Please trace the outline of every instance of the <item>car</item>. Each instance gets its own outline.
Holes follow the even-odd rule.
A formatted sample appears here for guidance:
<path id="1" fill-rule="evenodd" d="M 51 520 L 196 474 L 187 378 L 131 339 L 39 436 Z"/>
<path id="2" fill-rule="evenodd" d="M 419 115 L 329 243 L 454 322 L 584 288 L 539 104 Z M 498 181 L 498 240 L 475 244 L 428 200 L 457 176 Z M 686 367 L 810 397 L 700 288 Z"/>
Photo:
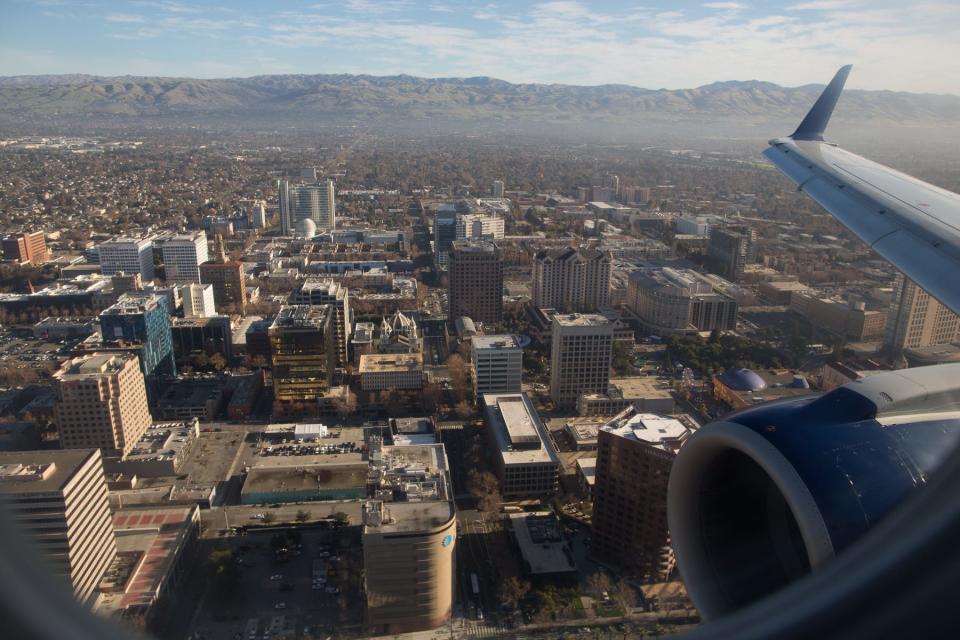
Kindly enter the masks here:
<path id="1" fill-rule="evenodd" d="M 282 610 L 282 609 L 286 609 L 287 606 L 285 602 L 279 602 L 275 605 L 275 609 Z"/>
<path id="2" fill-rule="evenodd" d="M 337 587 L 330 586 L 325 589 L 326 593 L 331 594 L 336 594 L 340 593 L 340 589 Z"/>
<path id="3" fill-rule="evenodd" d="M 270 581 L 278 581 L 283 579 L 283 574 L 274 574 L 269 577 Z"/>

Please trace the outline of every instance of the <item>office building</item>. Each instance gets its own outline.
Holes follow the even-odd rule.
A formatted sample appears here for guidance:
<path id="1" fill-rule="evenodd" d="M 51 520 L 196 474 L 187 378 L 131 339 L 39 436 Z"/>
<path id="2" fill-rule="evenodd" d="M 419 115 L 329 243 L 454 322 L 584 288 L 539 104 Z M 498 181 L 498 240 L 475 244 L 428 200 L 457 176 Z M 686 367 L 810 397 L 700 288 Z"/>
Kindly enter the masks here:
<path id="1" fill-rule="evenodd" d="M 383 446 L 373 440 L 370 455 L 369 483 L 373 485 L 372 498 L 363 503 L 361 537 L 364 559 L 364 586 L 368 632 L 372 634 L 395 634 L 436 629 L 452 618 L 455 589 L 454 561 L 457 543 L 456 511 L 447 459 L 443 444 L 424 444 L 397 446 Z"/>
<path id="2" fill-rule="evenodd" d="M 266 228 L 267 224 L 266 211 L 266 204 L 261 200 L 255 200 L 250 205 L 248 213 L 251 224 L 253 228 L 258 229 Z"/>
<path id="3" fill-rule="evenodd" d="M 880 339 L 884 336 L 887 315 L 885 311 L 867 310 L 863 301 L 851 300 L 840 300 L 819 296 L 813 291 L 794 291 L 791 296 L 789 308 L 807 319 L 813 327 L 856 341 Z"/>
<path id="4" fill-rule="evenodd" d="M 171 323 L 174 357 L 178 363 L 193 364 L 188 361 L 192 356 L 221 354 L 227 364 L 231 363 L 233 356 L 233 334 L 230 316 L 213 314 L 205 317 L 196 317 L 174 318 Z"/>
<path id="5" fill-rule="evenodd" d="M 182 304 L 184 317 L 188 318 L 199 317 L 201 318 L 216 315 L 213 286 L 210 284 L 190 284 L 185 286 L 180 287 L 180 293 Z"/>
<path id="6" fill-rule="evenodd" d="M 656 269 L 643 269 L 632 272 L 629 277 L 626 306 L 649 333 L 661 336 L 716 330 L 723 331 L 735 329 L 738 309 L 737 302 L 731 297 L 715 292 L 708 281 L 692 270 L 665 267 Z"/>
<path id="7" fill-rule="evenodd" d="M 337 367 L 344 368 L 350 362 L 348 350 L 353 322 L 350 306 L 349 289 L 340 282 L 332 278 L 324 278 L 310 277 L 305 280 L 301 286 L 293 291 L 289 297 L 288 304 L 295 305 L 310 305 L 314 306 L 329 305 L 334 309 L 334 329 L 336 333 L 337 357 Z"/>
<path id="8" fill-rule="evenodd" d="M 284 235 L 292 235 L 299 221 L 308 219 L 315 223 L 317 231 L 332 231 L 336 226 L 335 188 L 332 180 L 327 179 L 315 184 L 291 185 L 286 181 L 281 181 L 278 189 L 281 220 L 281 230 Z"/>
<path id="9" fill-rule="evenodd" d="M 455 205 L 448 203 L 439 207 L 434 213 L 433 226 L 433 251 L 438 268 L 446 269 L 449 259 L 449 253 L 452 243 L 457 237 L 457 225 L 458 215 Z"/>
<path id="10" fill-rule="evenodd" d="M 148 239 L 141 239 L 125 237 L 116 237 L 97 246 L 101 273 L 108 276 L 121 272 L 125 274 L 140 274 L 142 282 L 146 283 L 154 280 L 154 266 L 152 242 Z"/>
<path id="11" fill-rule="evenodd" d="M 612 274 L 612 260 L 608 253 L 595 249 L 565 247 L 552 249 L 544 249 L 536 253 L 533 260 L 533 275 L 532 290 L 533 304 L 540 308 L 554 308 L 568 312 L 579 312 L 594 311 L 609 304 L 610 283 Z"/>
<path id="12" fill-rule="evenodd" d="M 526 393 L 489 394 L 482 396 L 489 443 L 493 450 L 497 474 L 500 481 L 501 496 L 509 500 L 524 498 L 544 498 L 557 492 L 559 460 L 539 415 Z"/>
<path id="13" fill-rule="evenodd" d="M 745 227 L 733 227 L 721 228 L 713 227 L 710 232 L 705 263 L 709 269 L 733 281 L 737 281 L 743 278 L 746 265 L 756 261 L 756 231 Z"/>
<path id="14" fill-rule="evenodd" d="M 464 316 L 469 317 L 476 322 L 495 324 L 502 321 L 503 311 L 503 261 L 499 250 L 493 242 L 483 242 L 455 241 L 451 248 L 449 266 L 449 291 L 448 295 L 449 311 L 448 316 L 451 320 Z"/>
<path id="15" fill-rule="evenodd" d="M 521 391 L 523 349 L 515 335 L 492 335 L 486 336 L 476 335 L 471 340 L 471 361 L 473 369 L 474 397 L 479 398 L 486 394 L 516 392 Z"/>
<path id="16" fill-rule="evenodd" d="M 670 470 L 677 452 L 690 434 L 689 429 L 676 419 L 641 413 L 631 407 L 616 416 L 599 430 L 598 447 L 593 485 L 592 538 L 591 555 L 598 560 L 620 567 L 644 580 L 661 581 L 669 579 L 675 564 L 671 547 L 667 522 L 667 488 Z"/>
<path id="17" fill-rule="evenodd" d="M 334 314 L 331 306 L 283 306 L 268 330 L 269 335 L 275 406 L 275 412 L 281 414 L 311 412 L 316 410 L 319 400 L 330 388 L 336 361 L 336 345 L 333 326 Z"/>
<path id="18" fill-rule="evenodd" d="M 29 263 L 36 266 L 49 261 L 49 254 L 45 240 L 45 235 L 43 231 L 6 234 L 2 239 L 2 249 L 3 259 L 20 263 Z"/>
<path id="19" fill-rule="evenodd" d="M 81 602 L 86 601 L 94 592 L 117 553 L 108 494 L 99 449 L 65 451 L 43 450 L 0 454 L 0 503 L 6 511 L 5 517 L 16 524 L 26 539 L 30 540 L 47 560 L 56 575 L 69 580 L 75 595 Z M 45 571 L 47 567 L 37 567 L 37 571 Z"/>
<path id="20" fill-rule="evenodd" d="M 409 391 L 422 389 L 424 381 L 423 357 L 421 353 L 395 353 L 393 354 L 369 354 L 360 356 L 360 362 L 358 371 L 362 390 L 366 392 L 393 391 Z"/>
<path id="21" fill-rule="evenodd" d="M 224 311 L 235 310 L 240 313 L 244 313 L 247 300 L 247 295 L 242 262 L 227 259 L 221 235 L 216 237 L 216 250 L 214 259 L 205 262 L 199 266 L 200 283 L 213 285 L 214 303 Z"/>
<path id="22" fill-rule="evenodd" d="M 200 275 L 199 266 L 208 260 L 207 238 L 203 229 L 189 233 L 179 234 L 162 240 L 161 249 L 166 281 L 173 283 L 200 283 Z"/>
<path id="23" fill-rule="evenodd" d="M 102 339 L 104 346 L 137 347 L 140 358 L 140 365 L 146 381 L 150 398 L 154 398 L 164 378 L 176 376 L 168 300 L 164 295 L 145 293 L 127 293 L 120 297 L 117 303 L 106 309 L 99 315 Z"/>
<path id="24" fill-rule="evenodd" d="M 493 180 L 492 194 L 494 198 L 503 198 L 504 196 L 505 186 L 503 180 Z"/>
<path id="25" fill-rule="evenodd" d="M 105 456 L 113 457 L 125 455 L 131 451 L 151 423 L 143 374 L 135 354 L 94 353 L 67 361 L 55 375 L 55 416 L 62 449 L 100 448 Z"/>
<path id="26" fill-rule="evenodd" d="M 457 215 L 455 235 L 457 240 L 496 240 L 503 239 L 505 227 L 503 218 L 493 215 L 474 213 Z"/>
<path id="27" fill-rule="evenodd" d="M 898 273 L 894 285 L 894 291 L 885 329 L 884 346 L 892 359 L 900 359 L 907 350 L 954 343 L 960 340 L 960 316 L 953 312 L 912 281 Z"/>
<path id="28" fill-rule="evenodd" d="M 580 395 L 586 393 L 607 393 L 609 384 L 609 371 L 611 363 L 614 332 L 614 324 L 600 314 L 555 314 L 552 321 L 551 340 L 551 366 L 550 385 L 551 397 L 557 408 L 570 409 L 575 407 Z"/>

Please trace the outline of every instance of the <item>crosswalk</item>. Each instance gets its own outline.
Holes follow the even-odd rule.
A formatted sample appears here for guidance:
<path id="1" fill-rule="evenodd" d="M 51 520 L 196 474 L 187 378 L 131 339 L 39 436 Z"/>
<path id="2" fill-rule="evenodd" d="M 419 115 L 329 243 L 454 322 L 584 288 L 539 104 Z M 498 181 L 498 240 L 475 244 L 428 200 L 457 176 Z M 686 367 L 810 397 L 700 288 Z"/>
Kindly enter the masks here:
<path id="1" fill-rule="evenodd" d="M 482 624 L 468 624 L 456 633 L 456 637 L 461 638 L 502 638 L 506 637 L 507 629 L 503 625 L 497 624 L 490 624 L 484 623 Z"/>

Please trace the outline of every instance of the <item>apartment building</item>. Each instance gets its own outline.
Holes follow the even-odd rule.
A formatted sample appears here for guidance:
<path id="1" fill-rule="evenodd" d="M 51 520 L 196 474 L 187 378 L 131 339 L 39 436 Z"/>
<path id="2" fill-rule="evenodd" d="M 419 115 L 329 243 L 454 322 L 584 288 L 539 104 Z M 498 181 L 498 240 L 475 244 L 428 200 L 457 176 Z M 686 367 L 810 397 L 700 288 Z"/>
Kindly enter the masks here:
<path id="1" fill-rule="evenodd" d="M 580 395 L 586 393 L 607 393 L 614 335 L 614 324 L 600 314 L 555 314 L 552 319 L 551 340 L 551 366 L 550 385 L 551 397 L 558 408 L 574 408 Z"/>
<path id="2" fill-rule="evenodd" d="M 492 242 L 453 241 L 449 263 L 448 318 L 453 319 L 465 316 L 477 322 L 492 324 L 501 323 L 503 316 L 503 261 L 498 247 Z"/>
<path id="3" fill-rule="evenodd" d="M 43 231 L 6 234 L 2 239 L 2 249 L 3 259 L 23 263 L 29 263 L 33 265 L 40 265 L 50 260 L 45 240 L 45 235 Z"/>
<path id="4" fill-rule="evenodd" d="M 99 244 L 97 250 L 101 272 L 104 275 L 110 276 L 120 272 L 127 274 L 139 274 L 143 283 L 151 282 L 155 277 L 152 241 L 148 239 L 140 239 L 120 236 Z"/>
<path id="5" fill-rule="evenodd" d="M 202 229 L 190 233 L 174 235 L 163 240 L 161 244 L 161 249 L 166 281 L 174 283 L 197 283 L 201 282 L 199 266 L 208 260 L 208 251 L 206 234 Z"/>
<path id="6" fill-rule="evenodd" d="M 536 253 L 533 260 L 532 296 L 534 305 L 540 308 L 555 308 L 563 311 L 574 312 L 594 311 L 609 304 L 610 286 L 612 274 L 612 260 L 608 253 L 596 249 L 564 247 L 562 248 L 544 249 Z"/>

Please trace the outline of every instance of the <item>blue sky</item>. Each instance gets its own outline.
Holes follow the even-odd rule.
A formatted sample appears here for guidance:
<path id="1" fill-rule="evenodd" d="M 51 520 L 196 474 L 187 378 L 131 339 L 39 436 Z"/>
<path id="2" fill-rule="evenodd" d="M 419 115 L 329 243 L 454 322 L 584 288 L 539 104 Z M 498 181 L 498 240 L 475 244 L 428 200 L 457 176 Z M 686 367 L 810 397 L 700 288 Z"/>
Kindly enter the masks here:
<path id="1" fill-rule="evenodd" d="M 510 81 L 581 84 L 623 83 L 652 88 L 688 88 L 720 80 L 762 79 L 789 86 L 826 82 L 840 64 L 855 63 L 851 87 L 960 94 L 960 3 L 955 0 L 794 0 L 786 2 L 735 1 L 695 2 L 652 0 L 644 2 L 612 1 L 464 2 L 457 0 L 359 0 L 296 2 L 283 0 L 188 2 L 159 0 L 0 0 L 0 75 L 71 73 L 228 77 L 276 73 L 364 73 L 376 75 L 408 74 L 431 77 L 488 75 Z"/>

